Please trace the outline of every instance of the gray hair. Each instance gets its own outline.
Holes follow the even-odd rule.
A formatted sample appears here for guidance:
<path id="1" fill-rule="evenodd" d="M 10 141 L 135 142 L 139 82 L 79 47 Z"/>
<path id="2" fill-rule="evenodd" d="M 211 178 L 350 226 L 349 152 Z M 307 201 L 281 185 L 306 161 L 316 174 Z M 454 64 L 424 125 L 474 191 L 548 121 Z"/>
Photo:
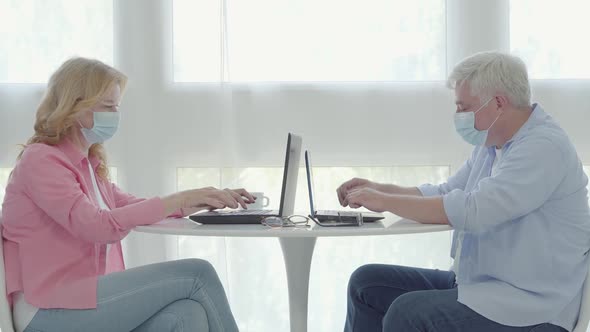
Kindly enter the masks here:
<path id="1" fill-rule="evenodd" d="M 452 89 L 466 82 L 470 85 L 471 93 L 481 99 L 486 99 L 491 98 L 494 94 L 499 93 L 505 94 L 513 105 L 518 108 L 530 106 L 531 92 L 526 66 L 524 62 L 518 57 L 498 52 L 490 51 L 486 52 L 477 53 L 464 59 L 458 64 L 455 67 L 447 80 L 447 86 Z"/>

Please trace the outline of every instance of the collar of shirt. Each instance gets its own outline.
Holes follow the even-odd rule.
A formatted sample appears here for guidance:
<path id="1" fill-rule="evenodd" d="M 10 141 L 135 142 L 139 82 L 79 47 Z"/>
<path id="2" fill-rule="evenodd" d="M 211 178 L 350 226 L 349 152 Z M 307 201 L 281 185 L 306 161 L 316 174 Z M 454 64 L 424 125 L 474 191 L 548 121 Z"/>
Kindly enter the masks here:
<path id="1" fill-rule="evenodd" d="M 509 140 L 504 144 L 503 148 L 507 148 L 516 140 L 524 135 L 529 130 L 535 126 L 545 115 L 545 113 L 541 106 L 537 103 L 532 104 L 532 112 L 529 118 Z M 491 146 L 487 148 L 489 154 L 494 156 L 496 155 L 495 146 Z"/>
<path id="2" fill-rule="evenodd" d="M 74 165 L 78 166 L 87 156 L 68 138 L 64 138 L 61 142 L 57 144 L 57 147 L 63 152 Z M 100 163 L 100 161 L 96 156 L 92 156 L 88 158 L 88 159 L 93 169 L 96 170 L 96 169 Z"/>

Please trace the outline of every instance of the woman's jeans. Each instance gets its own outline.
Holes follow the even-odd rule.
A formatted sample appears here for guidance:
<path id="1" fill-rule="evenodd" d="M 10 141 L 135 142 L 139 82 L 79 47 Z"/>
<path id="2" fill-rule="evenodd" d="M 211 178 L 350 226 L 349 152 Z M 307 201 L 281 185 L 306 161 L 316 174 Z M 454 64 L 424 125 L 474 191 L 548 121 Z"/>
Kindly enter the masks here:
<path id="1" fill-rule="evenodd" d="M 143 266 L 99 277 L 97 295 L 97 308 L 85 310 L 69 309 L 40 309 L 24 332 L 28 332 L 107 331 L 112 332 L 146 331 L 170 332 L 191 331 L 233 332 L 238 330 L 221 283 L 212 265 L 206 261 L 195 259 L 187 259 Z"/>
<path id="2" fill-rule="evenodd" d="M 447 271 L 432 270 L 390 265 L 371 264 L 360 267 L 351 276 L 348 287 L 348 305 L 345 332 L 445 332 L 449 331 L 464 332 L 565 332 L 563 328 L 546 323 L 527 327 L 514 327 L 502 325 L 486 318 L 457 301 L 458 292 L 455 283 L 455 273 Z"/>

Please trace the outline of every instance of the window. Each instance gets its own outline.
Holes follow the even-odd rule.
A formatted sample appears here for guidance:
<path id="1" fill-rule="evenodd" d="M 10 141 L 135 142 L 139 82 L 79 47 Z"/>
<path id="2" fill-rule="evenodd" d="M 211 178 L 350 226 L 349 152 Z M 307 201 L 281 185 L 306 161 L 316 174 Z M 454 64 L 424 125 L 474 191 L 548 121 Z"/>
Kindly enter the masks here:
<path id="1" fill-rule="evenodd" d="M 110 181 L 116 185 L 118 185 L 118 169 L 119 168 L 110 166 L 109 168 L 110 180 Z"/>
<path id="2" fill-rule="evenodd" d="M 590 79 L 590 44 L 581 41 L 590 29 L 590 22 L 587 18 L 587 14 L 590 10 L 590 2 L 586 0 L 565 0 L 561 1 L 547 0 L 510 0 L 510 40 L 512 52 L 523 58 L 528 67 L 531 79 Z"/>
<path id="3" fill-rule="evenodd" d="M 175 81 L 183 82 L 190 81 L 220 81 L 223 76 L 221 65 L 222 61 L 221 42 L 221 9 L 220 0 L 175 0 L 173 4 L 173 47 L 174 75 Z"/>
<path id="4" fill-rule="evenodd" d="M 1 0 L 0 5 L 0 48 L 4 51 L 0 52 L 0 83 L 44 83 L 58 66 L 72 56 L 84 56 L 96 58 L 104 62 L 111 64 L 113 60 L 113 0 L 94 1 L 62 0 L 47 1 L 41 0 Z"/>
<path id="5" fill-rule="evenodd" d="M 240 331 L 288 331 L 288 307 L 285 270 L 279 242 L 273 238 L 261 238 L 253 239 L 231 238 L 179 237 L 178 258 L 196 257 L 210 261 L 216 268 L 227 292 Z M 312 265 L 312 276 L 310 283 L 310 310 L 309 321 L 310 331 L 336 331 L 342 329 L 345 314 L 347 282 L 351 272 L 357 267 L 370 261 L 428 267 L 447 268 L 452 264 L 449 257 L 450 245 L 450 231 L 441 233 L 395 236 L 350 237 L 342 238 L 321 238 L 317 242 Z M 369 178 L 381 182 L 396 183 L 402 185 L 414 185 L 427 182 L 441 184 L 449 175 L 451 169 L 447 166 L 395 166 L 391 167 L 314 167 L 315 194 L 321 209 L 338 208 L 335 190 L 340 183 L 353 177 Z M 218 187 L 242 187 L 254 191 L 263 191 L 270 199 L 270 208 L 278 209 L 283 172 L 282 167 L 253 167 L 249 168 L 177 168 L 178 190 L 212 185 Z M 309 211 L 305 171 L 300 169 L 295 211 Z M 256 260 L 240 253 L 257 253 Z M 250 306 L 252 298 L 256 299 L 257 306 Z M 239 271 L 257 271 L 253 273 L 244 274 Z"/>
<path id="6" fill-rule="evenodd" d="M 12 170 L 12 168 L 0 168 L 0 209 L 1 211 L 1 206 L 3 201 L 4 201 L 5 190 L 8 180 L 10 174 Z"/>
<path id="7" fill-rule="evenodd" d="M 445 0 L 408 1 L 404 0 L 378 0 L 356 1 L 324 0 L 256 0 L 244 1 L 222 0 L 175 0 L 173 4 L 174 54 L 174 75 L 177 82 L 195 81 L 199 82 L 214 81 L 250 82 L 257 81 L 396 81 L 439 80 L 444 79 L 446 58 L 445 53 Z"/>
<path id="8" fill-rule="evenodd" d="M 387 183 L 396 183 L 402 185 L 414 185 L 422 183 L 438 183 L 449 177 L 449 166 L 395 166 L 391 167 L 314 167 L 314 175 L 315 195 L 320 209 L 330 209 L 341 208 L 334 190 L 343 182 L 354 177 L 366 178 Z M 251 167 L 249 168 L 177 168 L 177 190 L 183 190 L 211 186 L 221 188 L 235 188 L 242 187 L 254 192 L 264 192 L 270 200 L 268 209 L 278 209 L 282 184 L 283 167 Z M 308 211 L 309 207 L 307 183 L 304 168 L 299 170 L 298 185 L 298 194 L 296 199 L 295 210 L 300 211 Z"/>
<path id="9" fill-rule="evenodd" d="M 221 184 L 221 168 L 177 168 L 177 190 L 180 191 L 211 186 L 214 187 L 219 187 Z"/>

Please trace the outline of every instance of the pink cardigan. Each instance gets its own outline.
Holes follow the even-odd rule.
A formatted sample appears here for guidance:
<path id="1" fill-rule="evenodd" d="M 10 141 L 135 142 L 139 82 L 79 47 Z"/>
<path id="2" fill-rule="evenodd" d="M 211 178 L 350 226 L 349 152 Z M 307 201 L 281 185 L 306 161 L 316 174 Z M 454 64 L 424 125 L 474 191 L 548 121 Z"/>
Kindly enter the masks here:
<path id="1" fill-rule="evenodd" d="M 96 171 L 99 161 L 92 158 L 88 159 L 67 139 L 57 145 L 33 144 L 26 148 L 16 166 L 8 183 L 2 210 L 3 240 L 8 300 L 12 303 L 12 293 L 23 291 L 27 302 L 39 308 L 57 308 L 80 309 L 96 308 L 97 277 L 110 272 L 125 270 L 120 242 L 135 226 L 155 223 L 165 218 L 164 205 L 160 198 L 140 199 L 123 192 L 115 185 L 96 177 L 99 189 L 110 211 L 99 209 L 87 163 Z M 106 252 L 107 244 L 111 244 L 110 254 Z M 105 263 L 109 254 L 109 266 Z"/>

